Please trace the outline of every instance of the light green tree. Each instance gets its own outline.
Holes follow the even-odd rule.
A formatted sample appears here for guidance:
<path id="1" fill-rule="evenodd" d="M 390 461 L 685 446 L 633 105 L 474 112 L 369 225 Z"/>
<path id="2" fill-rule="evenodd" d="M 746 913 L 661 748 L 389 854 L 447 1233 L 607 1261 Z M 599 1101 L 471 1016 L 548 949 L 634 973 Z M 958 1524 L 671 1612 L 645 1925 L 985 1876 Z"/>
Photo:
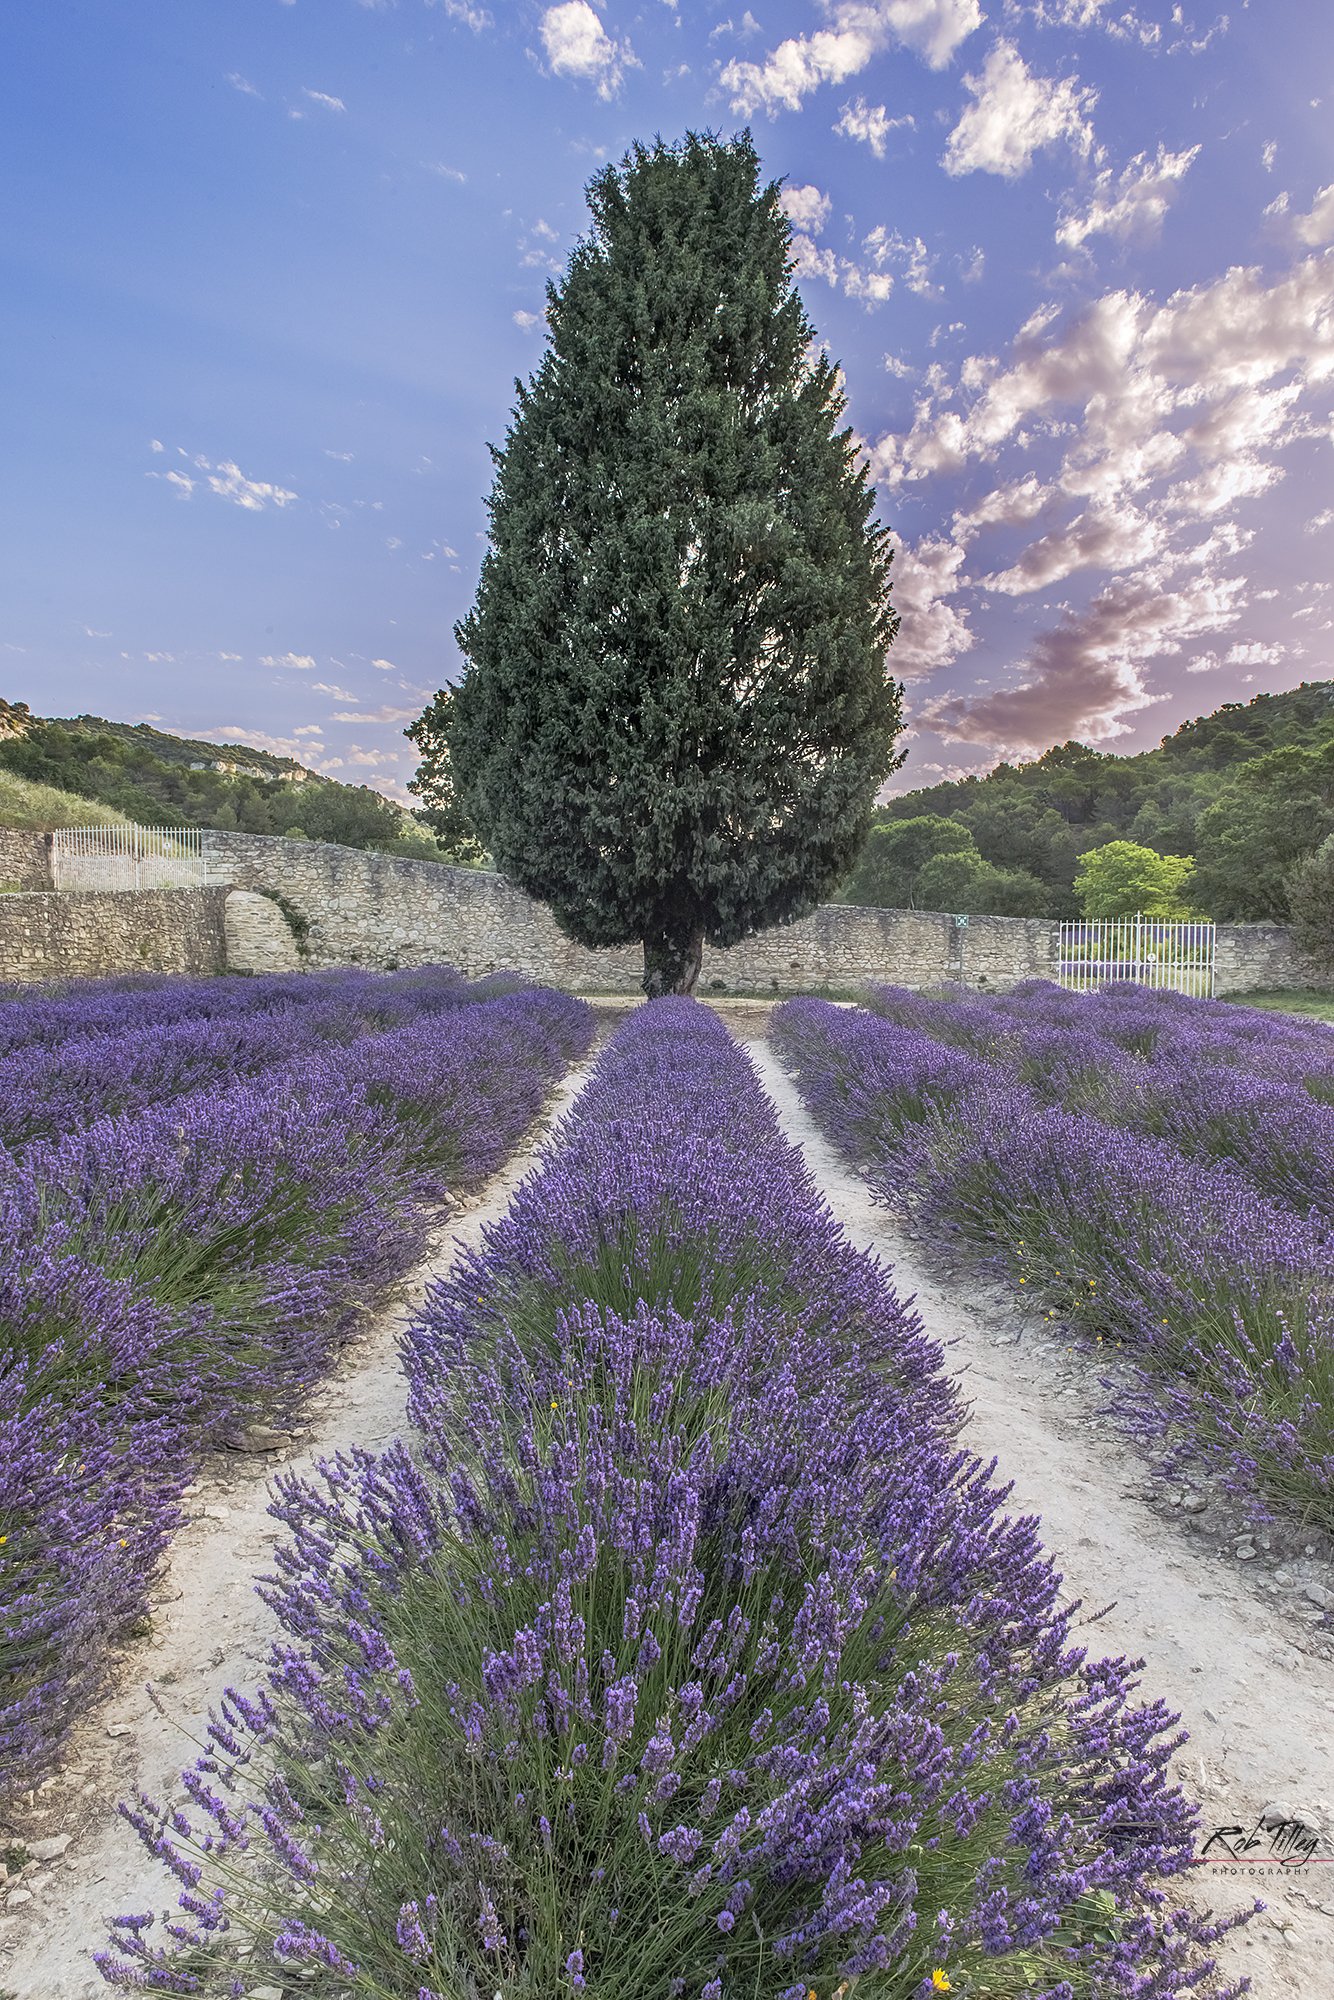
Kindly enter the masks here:
<path id="1" fill-rule="evenodd" d="M 1074 891 L 1084 916 L 1092 919 L 1130 917 L 1140 914 L 1161 919 L 1187 918 L 1193 913 L 1186 898 L 1194 870 L 1193 858 L 1163 854 L 1132 841 L 1116 840 L 1090 850 L 1079 858 Z"/>

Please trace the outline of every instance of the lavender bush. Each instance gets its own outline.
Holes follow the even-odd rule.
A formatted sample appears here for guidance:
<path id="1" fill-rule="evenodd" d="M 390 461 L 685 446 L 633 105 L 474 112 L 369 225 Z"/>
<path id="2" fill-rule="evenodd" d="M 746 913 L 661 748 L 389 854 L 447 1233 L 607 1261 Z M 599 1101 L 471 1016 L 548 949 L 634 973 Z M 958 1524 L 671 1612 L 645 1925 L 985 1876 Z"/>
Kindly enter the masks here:
<path id="1" fill-rule="evenodd" d="M 337 1458 L 314 1480 L 282 1479 L 273 1511 L 291 1532 L 267 1591 L 287 1633 L 256 1696 L 230 1691 L 205 1756 L 184 1778 L 191 1811 L 140 1801 L 126 1812 L 185 1889 L 160 1942 L 150 1912 L 118 1917 L 102 1968 L 113 1984 L 172 1993 L 234 1992 L 275 1973 L 331 1996 L 530 2000 L 580 1993 L 603 2000 L 833 2000 L 833 1995 L 1176 1996 L 1200 1982 L 1217 1929 L 1168 1908 L 1160 1882 L 1189 1863 L 1194 1816 L 1168 1777 L 1175 1717 L 1136 1702 L 1135 1669 L 1124 1660 L 1092 1663 L 1075 1647 L 1032 1521 L 1007 1519 L 990 1470 L 955 1445 L 958 1409 L 932 1350 L 876 1265 L 843 1242 L 738 1050 L 695 1002 L 662 1001 L 626 1022 L 505 1222 L 429 1301 L 408 1343 L 422 1448 Z"/>
<path id="2" fill-rule="evenodd" d="M 1135 1435 L 1168 1446 L 1168 1462 L 1198 1453 L 1219 1464 L 1229 1484 L 1263 1514 L 1265 1498 L 1278 1498 L 1326 1525 L 1334 1525 L 1334 1250 L 1327 1223 L 1265 1198 L 1230 1164 L 1204 1164 L 1160 1139 L 1141 1138 L 1084 1115 L 1049 1106 L 1004 1068 L 890 1021 L 812 1001 L 792 1001 L 775 1012 L 772 1035 L 817 1120 L 835 1142 L 863 1165 L 880 1198 L 991 1252 L 1028 1293 L 1087 1334 L 1091 1345 L 1120 1341 L 1139 1363 L 1141 1392 L 1120 1410 Z"/>
<path id="3" fill-rule="evenodd" d="M 46 1762 L 104 1666 L 108 1643 L 143 1611 L 157 1559 L 175 1522 L 175 1500 L 205 1447 L 253 1413 L 288 1419 L 361 1317 L 415 1261 L 443 1204 L 493 1171 L 531 1121 L 556 1074 L 592 1039 L 592 1013 L 580 1002 L 532 988 L 468 1005 L 453 974 L 441 982 L 410 975 L 408 995 L 369 993 L 378 1017 L 410 1021 L 331 1052 L 293 1057 L 256 1079 L 217 1085 L 0 1158 L 0 1310 L 5 1328 L 0 1383 L 0 1797 Z M 263 1040 L 270 1017 L 248 1016 Z"/>
<path id="4" fill-rule="evenodd" d="M 1076 995 L 1031 981 L 1008 996 L 933 998 L 891 987 L 872 987 L 868 999 L 874 1012 L 994 1063 L 1024 1083 L 1044 1102 L 1082 1113 L 1122 1130 L 1168 1139 L 1191 1157 L 1232 1163 L 1261 1191 L 1306 1214 L 1311 1209 L 1334 1221 L 1334 1036 L 1321 1024 L 1282 1025 L 1271 1041 L 1264 1034 L 1269 1015 L 1132 986 L 1109 987 L 1094 995 Z"/>

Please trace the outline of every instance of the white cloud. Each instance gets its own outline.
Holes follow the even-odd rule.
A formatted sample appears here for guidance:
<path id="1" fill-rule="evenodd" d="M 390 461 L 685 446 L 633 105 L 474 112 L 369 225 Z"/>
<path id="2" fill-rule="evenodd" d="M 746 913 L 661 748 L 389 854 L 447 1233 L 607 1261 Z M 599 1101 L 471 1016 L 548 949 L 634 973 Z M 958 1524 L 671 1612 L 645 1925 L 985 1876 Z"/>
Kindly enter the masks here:
<path id="1" fill-rule="evenodd" d="M 1057 242 L 1075 249 L 1091 235 L 1099 233 L 1122 237 L 1148 237 L 1157 232 L 1184 176 L 1201 150 L 1198 145 L 1174 154 L 1160 143 L 1155 160 L 1142 153 L 1133 158 L 1117 179 L 1108 168 L 1098 175 L 1084 213 L 1066 212 L 1056 231 Z"/>
<path id="2" fill-rule="evenodd" d="M 942 164 L 951 176 L 979 170 L 1012 179 L 1026 172 L 1036 152 L 1065 141 L 1082 156 L 1087 156 L 1094 142 L 1087 116 L 1097 101 L 1097 91 L 1071 78 L 1057 82 L 1032 75 L 1014 45 L 1002 39 L 991 51 L 980 74 L 966 75 L 963 82 L 974 98 L 949 136 Z"/>
<path id="3" fill-rule="evenodd" d="M 1266 171 L 1272 171 L 1274 166 L 1277 152 L 1277 142 L 1269 141 L 1263 146 L 1261 155 L 1262 165 Z"/>
<path id="4" fill-rule="evenodd" d="M 1334 240 L 1334 182 L 1318 191 L 1310 212 L 1305 215 L 1293 216 L 1291 225 L 1298 239 L 1308 246 L 1318 247 Z"/>
<path id="5" fill-rule="evenodd" d="M 373 710 L 360 709 L 353 712 L 335 712 L 330 719 L 340 723 L 396 723 L 411 720 L 421 711 L 415 707 L 398 707 L 385 705 Z"/>
<path id="6" fill-rule="evenodd" d="M 713 41 L 729 34 L 734 35 L 737 39 L 746 40 L 761 32 L 760 24 L 747 8 L 738 24 L 733 22 L 730 18 L 714 27 L 709 33 L 708 40 Z"/>
<path id="7" fill-rule="evenodd" d="M 311 724 L 294 728 L 293 736 L 297 738 L 323 736 L 322 724 Z"/>
<path id="8" fill-rule="evenodd" d="M 255 85 L 238 72 L 231 72 L 226 75 L 226 81 L 236 90 L 241 93 L 259 98 L 261 94 Z"/>
<path id="9" fill-rule="evenodd" d="M 492 17 L 485 9 L 471 5 L 468 0 L 439 0 L 447 17 L 460 21 L 474 32 L 479 33 L 492 25 Z"/>
<path id="10" fill-rule="evenodd" d="M 307 671 L 315 668 L 316 662 L 313 656 L 298 655 L 290 651 L 280 656 L 262 656 L 260 664 L 272 668 Z"/>
<path id="11" fill-rule="evenodd" d="M 839 122 L 833 127 L 835 133 L 867 144 L 876 159 L 884 159 L 888 134 L 896 128 L 913 126 L 915 122 L 911 115 L 890 118 L 884 105 L 871 107 L 859 96 L 855 101 L 844 106 Z"/>
<path id="12" fill-rule="evenodd" d="M 443 178 L 450 179 L 460 184 L 465 183 L 468 177 L 464 172 L 439 162 L 421 162 L 425 170 Z"/>
<path id="13" fill-rule="evenodd" d="M 820 0 L 824 11 L 833 20 L 830 28 L 785 40 L 761 63 L 732 60 L 720 71 L 720 84 L 728 92 L 731 111 L 748 115 L 761 106 L 772 118 L 781 109 L 798 110 L 805 98 L 824 83 L 841 83 L 866 68 L 874 56 L 897 41 L 921 55 L 931 68 L 944 68 L 961 42 L 981 24 L 983 16 L 977 0 Z"/>
<path id="14" fill-rule="evenodd" d="M 1116 571 L 1145 563 L 1162 551 L 1164 531 L 1146 516 L 1124 505 L 1109 509 L 1091 509 L 1028 545 L 1012 568 L 980 580 L 985 588 L 1007 595 L 1019 595 L 1045 588 L 1084 568 Z"/>
<path id="15" fill-rule="evenodd" d="M 114 636 L 110 631 L 100 630 L 84 625 L 82 629 L 85 635 L 90 638 L 101 639 L 105 639 Z"/>
<path id="16" fill-rule="evenodd" d="M 150 471 L 146 476 L 162 479 L 173 487 L 182 498 L 189 499 L 192 495 L 196 482 L 187 475 L 175 470 L 160 474 Z"/>
<path id="17" fill-rule="evenodd" d="M 356 454 L 350 451 L 342 451 L 324 448 L 324 454 L 330 458 L 342 462 L 351 462 Z"/>
<path id="18" fill-rule="evenodd" d="M 306 98 L 332 111 L 339 112 L 344 112 L 346 108 L 344 101 L 339 98 L 320 91 L 305 87 L 302 92 Z"/>
<path id="19" fill-rule="evenodd" d="M 383 671 L 397 671 L 397 664 L 385 658 L 374 658 L 371 663 L 374 668 Z"/>
<path id="20" fill-rule="evenodd" d="M 512 316 L 514 323 L 526 332 L 543 323 L 545 319 L 545 313 L 535 313 L 520 309 L 514 312 Z"/>
<path id="21" fill-rule="evenodd" d="M 1313 534 L 1334 525 L 1334 508 L 1327 508 L 1314 515 L 1304 523 L 1304 532 Z"/>
<path id="22" fill-rule="evenodd" d="M 931 258 L 921 237 L 907 238 L 879 223 L 863 239 L 863 248 L 879 269 L 892 262 L 901 265 L 905 285 L 916 295 L 924 297 L 939 297 L 941 289 L 931 282 Z"/>
<path id="23" fill-rule="evenodd" d="M 609 38 L 588 0 L 563 0 L 563 4 L 547 7 L 540 22 L 540 31 L 552 73 L 595 81 L 598 97 L 610 101 L 620 86 L 625 67 L 640 67 L 628 41 L 618 44 Z"/>
<path id="24" fill-rule="evenodd" d="M 233 461 L 221 461 L 212 470 L 206 458 L 196 457 L 194 464 L 208 473 L 208 485 L 215 494 L 249 511 L 263 511 L 269 503 L 281 509 L 299 497 L 295 492 L 268 482 L 252 481 L 243 474 Z M 176 475 L 166 474 L 170 480 Z"/>
<path id="25" fill-rule="evenodd" d="M 164 444 L 159 439 L 152 439 L 150 442 L 150 450 L 156 454 L 164 452 Z"/>
<path id="26" fill-rule="evenodd" d="M 965 542 L 980 529 L 991 526 L 1010 526 L 1028 524 L 1050 503 L 1055 491 L 1054 487 L 1042 484 L 1031 472 L 1018 482 L 994 487 L 974 509 L 956 512 L 953 524 L 956 541 Z"/>
<path id="27" fill-rule="evenodd" d="M 829 219 L 832 209 L 832 200 L 812 184 L 783 189 L 778 196 L 778 205 L 795 229 L 806 231 L 811 235 L 818 235 Z"/>
<path id="28" fill-rule="evenodd" d="M 891 650 L 890 661 L 894 675 L 907 680 L 925 677 L 948 665 L 977 643 L 963 613 L 947 601 L 963 587 L 958 575 L 966 550 L 942 538 L 928 538 L 913 548 L 899 547 L 891 568 L 892 602 L 902 621 Z"/>
<path id="29" fill-rule="evenodd" d="M 1229 666 L 1244 665 L 1248 666 L 1265 665 L 1275 665 L 1285 656 L 1286 648 L 1276 643 L 1244 642 L 1231 645 L 1222 664 Z"/>
<path id="30" fill-rule="evenodd" d="M 361 699 L 358 695 L 335 684 L 317 682 L 311 684 L 312 691 L 322 693 L 346 702 L 356 703 Z"/>

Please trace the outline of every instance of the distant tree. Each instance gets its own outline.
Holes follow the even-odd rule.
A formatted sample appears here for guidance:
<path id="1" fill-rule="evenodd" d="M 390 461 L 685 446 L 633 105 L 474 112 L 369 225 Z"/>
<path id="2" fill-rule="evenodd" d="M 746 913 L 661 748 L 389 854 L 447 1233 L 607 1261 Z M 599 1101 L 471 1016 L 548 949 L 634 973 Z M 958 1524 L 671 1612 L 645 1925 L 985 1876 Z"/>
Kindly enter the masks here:
<path id="1" fill-rule="evenodd" d="M 1199 817 L 1195 897 L 1206 914 L 1220 921 L 1288 920 L 1287 882 L 1296 864 L 1334 830 L 1334 743 L 1333 739 L 1321 749 L 1284 748 L 1247 762 Z"/>
<path id="2" fill-rule="evenodd" d="M 938 855 L 924 866 L 916 882 L 916 907 L 965 914 L 987 914 L 1024 917 L 1046 915 L 1051 893 L 1037 878 L 1023 870 L 997 868 L 975 853 L 957 852 Z"/>
<path id="3" fill-rule="evenodd" d="M 897 765 L 901 688 L 884 671 L 897 620 L 888 603 L 888 529 L 866 526 L 876 504 L 849 428 L 834 428 L 846 401 L 829 357 L 810 358 L 814 334 L 792 282 L 791 235 L 775 181 L 758 190 L 758 158 L 748 130 L 730 145 L 690 133 L 680 148 L 641 147 L 589 183 L 594 235 L 573 252 L 562 290 L 547 284 L 550 347 L 496 460 L 490 535 L 474 608 L 454 631 L 468 666 L 449 703 L 444 733 L 462 805 L 503 873 L 548 905 L 567 934 L 589 947 L 642 941 L 648 994 L 693 990 L 706 941 L 723 946 L 812 910 L 848 872 L 869 828 L 876 789 Z M 418 740 L 428 752 L 437 735 L 428 710 Z"/>
<path id="4" fill-rule="evenodd" d="M 1162 854 L 1133 842 L 1118 839 L 1089 851 L 1080 857 L 1074 891 L 1087 918 L 1120 918 L 1139 914 L 1166 919 L 1183 918 L 1191 913 L 1186 900 L 1193 872 L 1192 858 Z"/>
<path id="5" fill-rule="evenodd" d="M 300 787 L 299 807 L 301 823 L 310 839 L 357 847 L 368 847 L 395 839 L 402 825 L 402 809 L 371 788 L 363 786 L 330 786 L 309 782 Z"/>
<path id="6" fill-rule="evenodd" d="M 1293 941 L 1299 951 L 1323 971 L 1334 972 L 1334 835 L 1330 835 L 1296 865 L 1286 881 L 1286 899 L 1291 918 Z"/>
<path id="7" fill-rule="evenodd" d="M 934 815 L 924 815 L 914 818 L 873 825 L 855 865 L 840 890 L 839 901 L 864 907 L 909 908 L 916 907 L 915 885 L 924 866 L 938 855 L 963 852 L 980 859 L 971 831 L 959 821 Z"/>
<path id="8" fill-rule="evenodd" d="M 408 789 L 424 802 L 414 815 L 436 838 L 443 858 L 464 865 L 475 865 L 485 858 L 485 849 L 459 799 L 452 766 L 449 743 L 453 688 L 440 689 L 428 709 L 403 731 L 421 752 L 421 761 L 414 776 L 408 780 Z"/>

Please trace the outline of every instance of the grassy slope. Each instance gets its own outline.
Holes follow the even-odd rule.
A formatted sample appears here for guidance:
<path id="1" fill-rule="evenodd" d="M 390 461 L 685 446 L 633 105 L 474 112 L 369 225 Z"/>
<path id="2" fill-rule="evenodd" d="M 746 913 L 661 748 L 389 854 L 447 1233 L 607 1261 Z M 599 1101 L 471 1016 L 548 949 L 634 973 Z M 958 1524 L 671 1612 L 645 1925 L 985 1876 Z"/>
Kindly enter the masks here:
<path id="1" fill-rule="evenodd" d="M 125 815 L 95 801 L 0 770 L 0 829 L 45 831 L 64 826 L 101 824 L 130 825 Z"/>

